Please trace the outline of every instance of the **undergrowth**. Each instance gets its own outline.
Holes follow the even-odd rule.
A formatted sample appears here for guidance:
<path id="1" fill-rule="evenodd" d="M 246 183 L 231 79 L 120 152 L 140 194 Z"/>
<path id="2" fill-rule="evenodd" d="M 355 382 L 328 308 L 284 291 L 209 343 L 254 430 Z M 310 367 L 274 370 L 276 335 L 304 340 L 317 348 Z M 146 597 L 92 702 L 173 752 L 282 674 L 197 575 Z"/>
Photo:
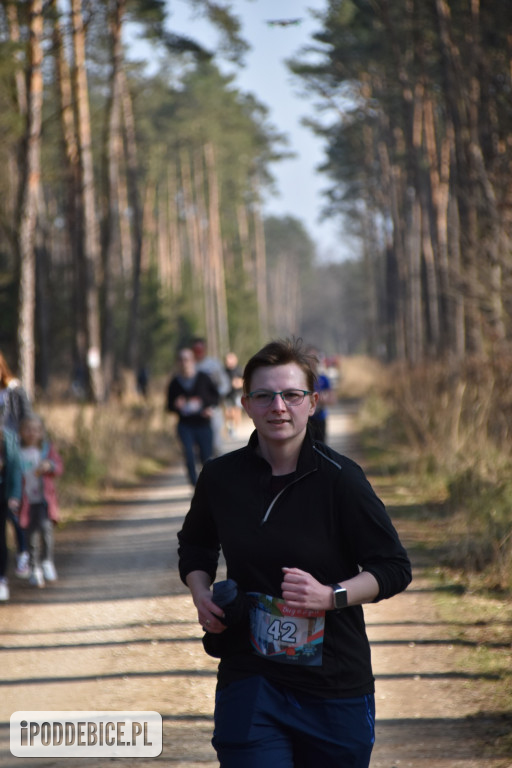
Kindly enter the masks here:
<path id="1" fill-rule="evenodd" d="M 443 524 L 438 526 L 442 541 L 442 565 L 456 574 L 458 579 L 473 589 L 492 590 L 512 597 L 512 444 L 508 419 L 512 419 L 510 386 L 512 359 L 507 370 L 503 359 L 496 370 L 486 362 L 479 365 L 475 361 L 455 371 L 435 364 L 415 369 L 387 369 L 366 398 L 361 417 L 366 456 L 379 455 L 380 473 L 392 477 L 399 477 L 423 497 L 431 494 L 438 506 L 442 502 Z"/>
<path id="2" fill-rule="evenodd" d="M 173 418 L 165 413 L 160 399 L 156 398 L 152 401 L 125 403 L 117 401 L 99 406 L 76 403 L 40 404 L 35 408 L 44 420 L 49 437 L 55 444 L 63 459 L 64 472 L 58 482 L 59 498 L 63 520 L 74 518 L 91 502 L 96 502 L 116 487 L 137 484 L 143 477 L 159 471 L 177 460 L 178 452 Z"/>
<path id="3" fill-rule="evenodd" d="M 435 389 L 428 381 L 416 376 L 400 383 L 400 392 L 409 391 L 403 398 L 386 387 L 375 386 L 365 397 L 359 415 L 361 446 L 364 462 L 376 491 L 383 499 L 397 525 L 407 532 L 411 557 L 429 576 L 434 588 L 436 606 L 440 619 L 451 631 L 454 645 L 460 646 L 455 669 L 467 678 L 468 695 L 479 704 L 474 727 L 486 731 L 480 735 L 489 755 L 512 758 L 512 677 L 510 632 L 512 625 L 512 459 L 508 442 L 495 439 L 498 432 L 487 425 L 478 434 L 474 423 L 465 425 L 471 414 L 469 409 L 464 418 L 451 414 L 449 401 L 443 398 L 436 417 Z M 419 415 L 409 418 L 413 400 L 413 391 Z M 454 420 L 457 424 L 457 443 L 450 441 Z M 472 388 L 465 383 L 466 393 Z M 476 402 L 474 391 L 470 397 Z"/>

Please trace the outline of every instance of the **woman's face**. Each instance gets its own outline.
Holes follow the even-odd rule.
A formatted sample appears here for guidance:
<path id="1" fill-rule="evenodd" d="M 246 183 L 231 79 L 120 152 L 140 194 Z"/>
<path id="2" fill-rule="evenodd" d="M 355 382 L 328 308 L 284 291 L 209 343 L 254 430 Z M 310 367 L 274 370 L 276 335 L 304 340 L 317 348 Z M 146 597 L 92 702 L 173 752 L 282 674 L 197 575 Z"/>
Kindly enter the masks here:
<path id="1" fill-rule="evenodd" d="M 178 355 L 178 362 L 180 373 L 186 378 L 190 378 L 195 375 L 196 369 L 195 360 L 194 355 L 191 349 L 181 349 Z"/>
<path id="2" fill-rule="evenodd" d="M 244 396 L 242 400 L 243 407 L 253 422 L 260 436 L 269 441 L 283 442 L 304 435 L 309 417 L 315 410 L 318 394 L 305 395 L 303 402 L 299 405 L 292 406 L 285 403 L 280 395 L 276 395 L 268 406 L 262 408 L 252 397 Z M 283 365 L 256 368 L 251 380 L 251 392 L 263 390 L 269 392 L 280 392 L 288 390 L 308 390 L 305 373 L 295 362 Z"/>

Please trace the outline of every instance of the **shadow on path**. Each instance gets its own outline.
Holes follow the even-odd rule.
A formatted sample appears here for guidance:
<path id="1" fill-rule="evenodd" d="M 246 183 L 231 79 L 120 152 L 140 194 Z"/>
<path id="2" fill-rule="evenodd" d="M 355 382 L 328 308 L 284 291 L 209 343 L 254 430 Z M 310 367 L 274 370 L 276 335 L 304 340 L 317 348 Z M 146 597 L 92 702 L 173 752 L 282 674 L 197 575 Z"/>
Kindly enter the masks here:
<path id="1" fill-rule="evenodd" d="M 11 604 L 0 607 L 3 673 L 0 688 L 0 766 L 14 768 L 22 764 L 9 754 L 9 717 L 13 711 L 30 709 L 157 710 L 164 720 L 164 751 L 153 763 L 181 768 L 218 765 L 210 744 L 216 663 L 204 654 L 194 608 L 177 572 L 176 536 L 192 496 L 179 467 L 101 506 L 90 519 L 74 523 L 57 532 L 56 562 L 60 577 L 58 583 L 40 591 L 12 577 Z M 482 758 L 481 748 L 502 726 L 503 713 L 473 717 L 462 706 L 465 683 L 475 677 L 452 669 L 450 660 L 455 646 L 473 645 L 449 638 L 450 625 L 436 620 L 429 583 L 419 580 L 400 603 L 368 607 L 367 620 L 374 655 L 377 684 L 377 742 L 371 768 L 505 768 L 505 764 Z M 27 768 L 103 768 L 112 762 L 113 768 L 134 768 L 151 764 L 146 760 L 112 760 L 34 759 Z M 334 408 L 330 424 L 330 443 L 343 454 L 354 444 L 354 434 L 347 429 L 352 411 Z"/>

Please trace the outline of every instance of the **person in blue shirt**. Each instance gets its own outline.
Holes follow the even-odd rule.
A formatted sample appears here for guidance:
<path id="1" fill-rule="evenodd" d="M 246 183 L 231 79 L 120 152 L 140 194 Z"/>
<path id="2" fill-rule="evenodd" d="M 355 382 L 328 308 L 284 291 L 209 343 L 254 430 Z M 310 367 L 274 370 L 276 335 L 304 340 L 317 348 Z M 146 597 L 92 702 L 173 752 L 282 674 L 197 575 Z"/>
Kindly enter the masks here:
<path id="1" fill-rule="evenodd" d="M 316 375 L 314 389 L 318 394 L 318 400 L 315 411 L 309 418 L 308 422 L 314 439 L 322 443 L 326 443 L 327 421 L 328 412 L 326 406 L 334 403 L 336 395 L 331 386 L 331 382 L 326 373 L 322 371 L 320 366 L 321 356 L 316 348 L 310 347 L 307 353 L 311 356 L 312 362 L 312 366 Z"/>

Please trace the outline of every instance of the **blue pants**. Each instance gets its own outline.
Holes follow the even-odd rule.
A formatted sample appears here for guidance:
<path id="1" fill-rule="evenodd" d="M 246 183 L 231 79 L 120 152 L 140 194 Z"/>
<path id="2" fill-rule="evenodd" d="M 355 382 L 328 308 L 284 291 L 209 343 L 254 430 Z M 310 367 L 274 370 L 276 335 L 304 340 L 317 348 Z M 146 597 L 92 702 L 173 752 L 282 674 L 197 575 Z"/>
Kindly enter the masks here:
<path id="1" fill-rule="evenodd" d="M 14 529 L 18 554 L 27 550 L 26 537 L 24 530 L 22 529 L 17 515 L 10 510 L 7 510 L 7 518 L 12 524 Z"/>
<path id="2" fill-rule="evenodd" d="M 199 452 L 199 457 L 202 465 L 212 457 L 213 449 L 213 435 L 211 426 L 209 424 L 201 425 L 190 425 L 185 422 L 179 421 L 177 431 L 183 447 L 184 456 L 188 475 L 191 484 L 195 486 L 197 479 L 196 460 L 195 451 L 196 445 Z"/>
<path id="3" fill-rule="evenodd" d="M 368 768 L 375 737 L 374 733 L 375 707 L 373 695 L 344 699 L 320 699 L 276 688 L 261 676 L 254 676 L 231 684 L 217 692 L 215 712 L 215 728 L 212 743 L 217 752 L 221 768 Z"/>

